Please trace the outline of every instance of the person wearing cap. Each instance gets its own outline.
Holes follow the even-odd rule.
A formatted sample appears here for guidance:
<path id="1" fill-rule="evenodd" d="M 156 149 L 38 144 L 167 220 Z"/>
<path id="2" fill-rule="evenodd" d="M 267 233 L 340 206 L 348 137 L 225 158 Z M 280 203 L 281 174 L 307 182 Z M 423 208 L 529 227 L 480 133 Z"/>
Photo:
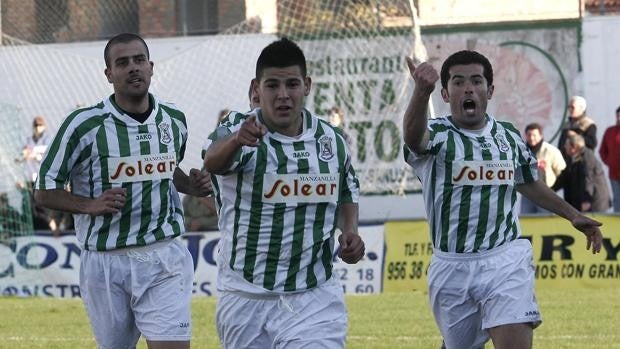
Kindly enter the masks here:
<path id="1" fill-rule="evenodd" d="M 33 119 L 32 134 L 26 138 L 25 144 L 22 149 L 20 158 L 18 160 L 24 163 L 24 172 L 27 184 L 31 187 L 35 180 L 38 173 L 42 158 L 51 141 L 51 135 L 46 130 L 46 120 L 41 116 L 37 116 Z"/>

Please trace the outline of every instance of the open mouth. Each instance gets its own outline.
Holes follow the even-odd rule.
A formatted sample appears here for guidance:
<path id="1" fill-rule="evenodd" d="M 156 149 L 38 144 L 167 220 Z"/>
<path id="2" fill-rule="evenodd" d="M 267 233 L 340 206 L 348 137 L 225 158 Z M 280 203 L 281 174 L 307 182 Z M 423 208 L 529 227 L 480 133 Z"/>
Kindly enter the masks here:
<path id="1" fill-rule="evenodd" d="M 133 77 L 128 80 L 128 83 L 133 84 L 141 83 L 143 81 L 142 78 L 138 77 Z"/>
<path id="2" fill-rule="evenodd" d="M 476 108 L 476 104 L 474 100 L 468 99 L 463 102 L 463 109 L 468 113 L 474 113 Z"/>

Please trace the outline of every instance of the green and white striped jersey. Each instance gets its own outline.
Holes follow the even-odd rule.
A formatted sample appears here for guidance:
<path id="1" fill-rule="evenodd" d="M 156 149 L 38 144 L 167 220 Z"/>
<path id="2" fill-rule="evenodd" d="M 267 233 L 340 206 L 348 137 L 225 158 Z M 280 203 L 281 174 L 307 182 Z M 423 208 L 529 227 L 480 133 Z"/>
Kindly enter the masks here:
<path id="1" fill-rule="evenodd" d="M 216 177 L 215 190 L 219 207 L 219 226 L 221 232 L 218 281 L 218 290 L 223 291 L 238 291 L 257 294 L 293 292 L 313 288 L 331 278 L 335 227 L 338 203 L 358 202 L 359 184 L 351 163 L 350 153 L 341 131 L 327 122 L 316 117 L 303 110 L 303 133 L 298 137 L 289 137 L 269 130 L 258 147 L 241 147 L 228 173 Z M 260 122 L 264 123 L 260 108 L 247 114 L 231 113 L 211 135 L 205 145 L 206 150 L 211 142 L 238 130 L 245 119 L 254 113 Z"/>
<path id="2" fill-rule="evenodd" d="M 456 253 L 469 253 L 492 249 L 517 238 L 521 235 L 516 206 L 517 195 L 515 185 L 535 181 L 538 175 L 536 158 L 530 151 L 513 125 L 487 116 L 487 124 L 481 132 L 477 133 L 458 128 L 449 117 L 430 119 L 427 124 L 430 131 L 430 140 L 423 154 L 415 154 L 405 145 L 405 160 L 410 164 L 421 181 L 433 246 L 442 251 Z"/>
<path id="3" fill-rule="evenodd" d="M 174 169 L 183 158 L 187 136 L 186 116 L 173 105 L 159 101 L 152 95 L 148 95 L 154 108 L 145 123 L 140 123 L 128 116 L 116 105 L 112 96 L 91 107 L 77 110 L 69 115 L 62 123 L 42 162 L 35 189 L 63 189 L 68 182 L 74 195 L 92 198 L 98 197 L 107 189 L 121 187 L 126 189 L 126 202 L 120 213 L 97 216 L 74 214 L 77 237 L 83 249 L 103 251 L 133 246 L 141 246 L 180 235 L 184 230 L 182 206 L 172 180 Z"/>

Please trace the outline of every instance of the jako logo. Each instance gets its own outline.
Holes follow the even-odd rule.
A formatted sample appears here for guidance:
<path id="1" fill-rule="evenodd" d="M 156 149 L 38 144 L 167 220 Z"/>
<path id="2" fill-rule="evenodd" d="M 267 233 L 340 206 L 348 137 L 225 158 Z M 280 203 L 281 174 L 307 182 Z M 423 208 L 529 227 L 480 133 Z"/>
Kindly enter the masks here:
<path id="1" fill-rule="evenodd" d="M 458 185 L 491 185 L 514 184 L 514 164 L 509 160 L 498 160 L 494 161 L 463 161 L 454 163 L 452 169 L 452 183 Z"/>
<path id="2" fill-rule="evenodd" d="M 325 202 L 337 202 L 339 191 L 339 186 L 338 175 L 330 174 L 265 174 L 263 182 L 263 193 L 264 201 L 272 203 L 293 202 L 304 202 L 308 203 Z"/>
<path id="3" fill-rule="evenodd" d="M 137 182 L 149 180 L 166 179 L 171 179 L 176 166 L 176 156 L 172 153 L 164 153 L 166 154 L 143 155 L 126 157 L 112 158 L 108 158 L 109 181 L 112 183 Z"/>
<path id="4" fill-rule="evenodd" d="M 293 158 L 306 158 L 310 157 L 310 152 L 306 151 L 298 151 L 293 153 Z"/>
<path id="5" fill-rule="evenodd" d="M 139 134 L 137 135 L 136 136 L 136 141 L 150 140 L 152 139 L 152 135 L 150 134 Z"/>

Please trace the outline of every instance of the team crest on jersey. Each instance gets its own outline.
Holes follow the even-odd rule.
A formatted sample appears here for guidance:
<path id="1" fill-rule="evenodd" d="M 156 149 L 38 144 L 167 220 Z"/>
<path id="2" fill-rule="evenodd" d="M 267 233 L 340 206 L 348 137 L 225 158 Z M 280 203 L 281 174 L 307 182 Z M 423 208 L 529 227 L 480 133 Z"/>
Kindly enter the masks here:
<path id="1" fill-rule="evenodd" d="M 319 158 L 324 161 L 327 161 L 333 158 L 334 154 L 333 145 L 333 138 L 326 135 L 322 135 L 318 140 L 319 144 Z"/>
<path id="2" fill-rule="evenodd" d="M 164 144 L 169 144 L 172 140 L 172 138 L 170 132 L 170 126 L 168 123 L 164 122 L 160 124 L 159 123 L 160 137 L 160 142 Z"/>
<path id="3" fill-rule="evenodd" d="M 495 136 L 495 140 L 497 141 L 499 148 L 500 151 L 504 152 L 508 152 L 510 149 L 510 148 L 504 134 L 502 133 L 497 133 Z"/>

